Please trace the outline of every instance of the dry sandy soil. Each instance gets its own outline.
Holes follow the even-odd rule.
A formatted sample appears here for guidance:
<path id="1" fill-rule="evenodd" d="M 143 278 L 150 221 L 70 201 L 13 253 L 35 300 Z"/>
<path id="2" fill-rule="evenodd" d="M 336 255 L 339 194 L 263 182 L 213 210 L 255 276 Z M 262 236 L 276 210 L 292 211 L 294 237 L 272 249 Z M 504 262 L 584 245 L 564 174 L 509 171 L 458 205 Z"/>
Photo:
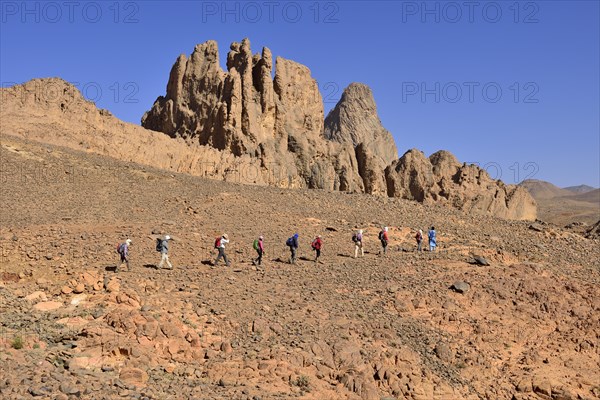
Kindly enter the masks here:
<path id="1" fill-rule="evenodd" d="M 2 180 L 0 296 L 0 399 L 290 399 L 556 399 L 600 399 L 600 266 L 600 238 L 589 239 L 559 228 L 465 214 L 449 209 L 375 196 L 249 186 L 201 179 L 3 135 L 0 148 Z M 435 224 L 439 238 L 439 253 L 415 252 L 413 230 Z M 154 270 L 159 257 L 152 236 L 167 233 L 175 237 L 170 254 L 174 270 Z M 229 233 L 232 267 L 212 266 L 214 236 Z M 131 237 L 131 271 L 116 271 L 115 244 Z M 300 260 L 297 265 L 286 264 L 285 239 L 296 231 L 300 233 Z M 251 265 L 253 239 L 261 233 L 265 236 L 267 258 L 260 269 Z M 366 230 L 366 255 L 354 260 L 350 237 L 356 227 Z M 387 255 L 380 254 L 376 235 L 381 225 L 390 226 L 391 243 Z M 322 263 L 313 263 L 309 240 L 320 233 L 324 240 Z M 489 266 L 473 264 L 473 255 L 485 257 Z M 462 294 L 449 288 L 467 286 Z"/>

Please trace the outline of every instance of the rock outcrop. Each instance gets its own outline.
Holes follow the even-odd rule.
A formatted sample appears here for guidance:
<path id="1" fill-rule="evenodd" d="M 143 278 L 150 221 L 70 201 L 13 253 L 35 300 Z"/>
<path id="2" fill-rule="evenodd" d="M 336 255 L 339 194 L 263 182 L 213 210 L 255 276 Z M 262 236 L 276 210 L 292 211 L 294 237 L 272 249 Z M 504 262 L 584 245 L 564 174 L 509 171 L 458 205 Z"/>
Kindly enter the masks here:
<path id="1" fill-rule="evenodd" d="M 359 172 L 354 147 L 350 141 L 323 140 L 324 109 L 317 83 L 307 67 L 281 57 L 276 58 L 274 80 L 272 76 L 272 56 L 269 48 L 263 48 L 262 53 L 252 55 L 249 39 L 245 39 L 240 43 L 233 43 L 227 56 L 227 72 L 222 71 L 218 63 L 219 56 L 216 42 L 210 41 L 197 46 L 189 59 L 184 54 L 178 58 L 170 74 L 166 96 L 158 98 L 151 109 L 142 117 L 142 125 L 146 128 L 163 132 L 173 137 L 181 137 L 187 141 L 229 152 L 238 157 L 246 155 L 258 159 L 261 166 L 260 175 L 269 176 L 272 171 L 277 171 L 277 181 L 271 183 L 280 186 L 316 188 L 360 192 L 364 191 L 364 184 Z"/>
<path id="2" fill-rule="evenodd" d="M 505 219 L 529 220 L 536 218 L 536 203 L 526 190 L 514 185 L 506 185 L 500 181 L 491 179 L 487 172 L 475 165 L 462 164 L 450 153 L 446 151 L 440 151 L 435 153 L 428 158 L 419 150 L 413 149 L 407 152 L 398 160 L 394 162 L 386 169 L 385 174 L 389 196 L 414 200 L 428 204 L 437 203 L 446 204 L 468 212 L 488 213 Z"/>
<path id="3" fill-rule="evenodd" d="M 359 173 L 363 180 L 365 192 L 372 194 L 387 194 L 386 186 L 383 172 L 390 163 L 397 159 L 398 154 L 395 142 L 391 134 L 382 125 L 378 116 L 376 105 L 371 89 L 366 85 L 358 83 L 352 83 L 344 91 L 339 102 L 330 112 L 325 120 L 324 135 L 327 139 L 342 143 L 349 143 L 354 147 L 359 169 Z"/>
<path id="4" fill-rule="evenodd" d="M 586 231 L 585 237 L 588 238 L 592 239 L 596 238 L 600 239 L 600 220 L 597 222 L 591 227 Z"/>

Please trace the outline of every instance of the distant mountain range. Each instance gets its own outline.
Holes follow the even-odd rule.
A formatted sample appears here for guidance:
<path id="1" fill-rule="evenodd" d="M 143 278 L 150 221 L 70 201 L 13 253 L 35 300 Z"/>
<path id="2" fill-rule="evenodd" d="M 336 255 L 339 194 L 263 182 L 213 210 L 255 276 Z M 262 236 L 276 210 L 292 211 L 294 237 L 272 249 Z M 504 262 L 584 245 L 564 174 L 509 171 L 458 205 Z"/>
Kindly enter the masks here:
<path id="1" fill-rule="evenodd" d="M 564 225 L 573 222 L 583 222 L 587 224 L 593 224 L 600 219 L 600 189 L 585 185 L 574 186 L 563 188 L 558 187 L 550 182 L 532 179 L 523 181 L 518 185 L 527 189 L 538 204 L 538 213 L 539 219 L 560 225 Z"/>
<path id="2" fill-rule="evenodd" d="M 566 187 L 564 189 L 572 192 L 578 194 L 584 194 L 598 189 L 593 187 L 583 184 L 582 185 Z"/>

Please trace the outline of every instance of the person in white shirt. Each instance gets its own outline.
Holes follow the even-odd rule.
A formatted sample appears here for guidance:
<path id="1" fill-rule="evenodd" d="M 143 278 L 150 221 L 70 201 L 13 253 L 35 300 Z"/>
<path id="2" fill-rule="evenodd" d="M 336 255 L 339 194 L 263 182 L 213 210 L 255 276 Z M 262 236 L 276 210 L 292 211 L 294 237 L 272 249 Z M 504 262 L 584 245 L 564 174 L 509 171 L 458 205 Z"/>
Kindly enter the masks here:
<path id="1" fill-rule="evenodd" d="M 225 246 L 228 242 L 229 244 L 228 236 L 227 234 L 223 234 L 217 244 L 218 254 L 214 264 L 216 266 L 222 257 L 227 267 L 230 265 L 229 261 L 225 252 Z"/>

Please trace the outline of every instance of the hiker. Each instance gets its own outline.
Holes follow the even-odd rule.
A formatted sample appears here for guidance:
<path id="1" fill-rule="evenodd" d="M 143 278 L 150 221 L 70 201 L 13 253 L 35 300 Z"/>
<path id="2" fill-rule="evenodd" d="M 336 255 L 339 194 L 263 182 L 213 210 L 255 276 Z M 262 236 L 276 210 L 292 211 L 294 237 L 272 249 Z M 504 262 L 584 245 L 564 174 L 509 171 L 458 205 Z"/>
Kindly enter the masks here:
<path id="1" fill-rule="evenodd" d="M 172 271 L 173 267 L 169 260 L 168 253 L 168 244 L 171 239 L 170 235 L 165 235 L 163 239 L 158 238 L 157 243 L 156 250 L 161 253 L 161 260 L 159 264 L 155 269 L 161 269 L 165 263 L 169 266 L 165 269 L 171 269 Z"/>
<path id="2" fill-rule="evenodd" d="M 432 226 L 428 233 L 429 247 L 430 251 L 435 251 L 437 245 L 436 238 L 436 233 L 435 228 L 436 227 Z"/>
<path id="3" fill-rule="evenodd" d="M 311 244 L 312 249 L 316 251 L 315 263 L 319 261 L 319 258 L 321 254 L 322 242 L 321 236 L 319 235 L 317 235 L 317 236 L 313 241 Z"/>
<path id="4" fill-rule="evenodd" d="M 119 245 L 117 251 L 120 256 L 120 263 L 115 270 L 115 272 L 118 272 L 118 269 L 125 263 L 127 267 L 127 271 L 130 271 L 129 259 L 128 254 L 128 249 L 129 247 L 132 243 L 131 239 L 128 238 L 125 242 Z"/>
<path id="5" fill-rule="evenodd" d="M 417 251 L 422 251 L 422 245 L 423 237 L 423 233 L 421 229 L 419 229 L 416 234 L 415 237 L 417 244 Z"/>
<path id="6" fill-rule="evenodd" d="M 287 239 L 286 244 L 290 249 L 291 254 L 289 262 L 291 264 L 295 264 L 296 260 L 297 250 L 299 246 L 298 243 L 298 237 L 300 236 L 296 232 L 293 236 Z"/>
<path id="7" fill-rule="evenodd" d="M 383 227 L 379 234 L 379 239 L 381 242 L 383 250 L 383 253 L 385 256 L 387 248 L 389 239 L 388 238 L 388 227 Z"/>
<path id="8" fill-rule="evenodd" d="M 258 257 L 252 261 L 253 265 L 257 265 L 259 266 L 261 265 L 262 257 L 264 253 L 264 251 L 263 236 L 261 235 L 257 240 L 256 238 L 253 244 L 253 247 L 257 252 Z"/>
<path id="9" fill-rule="evenodd" d="M 219 261 L 222 257 L 224 261 L 226 266 L 229 267 L 230 265 L 229 261 L 226 254 L 225 253 L 225 244 L 229 243 L 228 236 L 227 234 L 223 234 L 220 238 L 217 238 L 215 242 L 215 246 L 218 250 L 218 254 L 216 259 L 213 265 L 217 265 Z"/>
<path id="10" fill-rule="evenodd" d="M 360 249 L 361 255 L 362 256 L 364 256 L 363 241 L 363 230 L 358 230 L 352 237 L 352 241 L 354 242 L 355 246 L 354 258 L 357 258 L 359 249 Z"/>

